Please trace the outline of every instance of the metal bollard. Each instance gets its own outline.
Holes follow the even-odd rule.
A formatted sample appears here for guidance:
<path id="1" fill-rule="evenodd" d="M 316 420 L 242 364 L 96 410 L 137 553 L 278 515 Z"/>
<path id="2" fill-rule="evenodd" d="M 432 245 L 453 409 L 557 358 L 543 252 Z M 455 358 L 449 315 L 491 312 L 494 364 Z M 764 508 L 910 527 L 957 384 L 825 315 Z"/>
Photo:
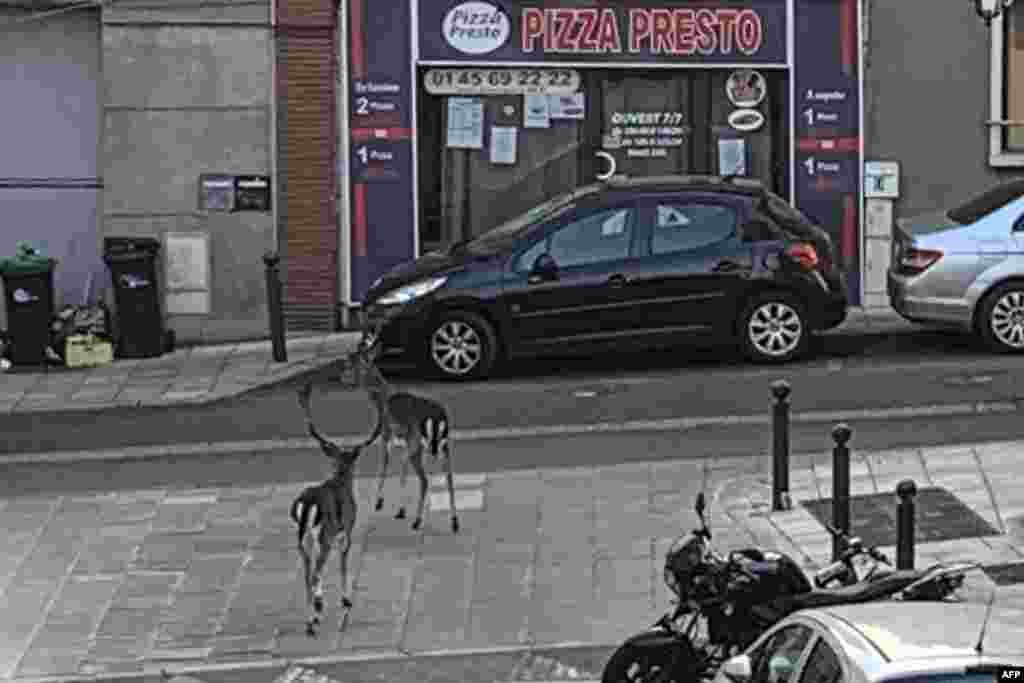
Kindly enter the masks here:
<path id="1" fill-rule="evenodd" d="M 287 362 L 282 301 L 282 287 L 280 279 L 279 265 L 280 259 L 278 255 L 272 252 L 267 252 L 263 258 L 266 268 L 266 284 L 268 303 L 268 310 L 273 352 L 273 361 L 278 362 Z"/>
<path id="2" fill-rule="evenodd" d="M 835 443 L 833 450 L 833 504 L 832 525 L 849 537 L 851 532 L 850 493 L 850 454 L 848 443 L 852 435 L 852 429 L 844 423 L 840 423 L 833 428 L 832 437 Z M 845 545 L 839 538 L 833 537 L 832 554 L 832 562 L 838 561 L 842 553 L 845 549 Z"/>
<path id="3" fill-rule="evenodd" d="M 789 492 L 790 428 L 790 405 L 788 400 L 791 390 L 789 383 L 784 380 L 777 380 L 771 384 L 771 391 L 775 401 L 773 405 L 773 482 L 772 507 L 773 511 L 785 511 L 791 509 L 791 501 Z"/>
<path id="4" fill-rule="evenodd" d="M 914 566 L 915 516 L 915 500 L 917 489 L 915 482 L 908 479 L 900 482 L 897 486 L 896 493 L 900 500 L 897 507 L 897 570 L 912 570 Z"/>

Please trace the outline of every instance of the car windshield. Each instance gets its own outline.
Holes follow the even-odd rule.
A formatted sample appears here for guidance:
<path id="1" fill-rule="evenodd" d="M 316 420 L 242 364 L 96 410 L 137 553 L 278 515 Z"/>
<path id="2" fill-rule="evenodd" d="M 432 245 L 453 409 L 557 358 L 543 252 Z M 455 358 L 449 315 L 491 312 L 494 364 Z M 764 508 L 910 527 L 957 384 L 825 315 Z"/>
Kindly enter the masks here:
<path id="1" fill-rule="evenodd" d="M 1017 180 L 999 185 L 973 198 L 961 205 L 947 212 L 948 218 L 962 225 L 967 225 L 973 223 L 996 210 L 1024 195 L 1024 180 Z"/>
<path id="2" fill-rule="evenodd" d="M 599 189 L 601 185 L 591 184 L 577 189 L 554 198 L 529 210 L 522 214 L 503 223 L 489 231 L 467 242 L 462 246 L 473 253 L 490 254 L 500 250 L 506 245 L 517 240 L 537 224 L 572 208 L 578 199 Z"/>

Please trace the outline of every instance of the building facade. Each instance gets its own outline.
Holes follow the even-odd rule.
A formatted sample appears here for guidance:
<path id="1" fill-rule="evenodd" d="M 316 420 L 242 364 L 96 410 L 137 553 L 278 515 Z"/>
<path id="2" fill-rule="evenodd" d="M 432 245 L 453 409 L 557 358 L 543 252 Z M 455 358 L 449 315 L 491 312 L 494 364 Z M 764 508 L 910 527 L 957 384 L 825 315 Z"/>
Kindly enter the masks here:
<path id="1" fill-rule="evenodd" d="M 162 242 L 159 270 L 166 321 L 183 342 L 256 338 L 268 330 L 262 254 L 275 249 L 283 254 L 288 313 L 293 325 L 330 329 L 336 316 L 337 249 L 336 104 L 336 5 L 333 1 L 123 0 L 89 7 L 83 3 L 4 2 L 0 8 L 0 87 L 4 94 L 0 130 L 5 152 L 0 160 L 0 215 L 5 216 L 0 251 L 12 254 L 18 240 L 28 239 L 59 260 L 55 284 L 59 302 L 74 304 L 111 296 L 109 277 L 101 258 L 105 236 L 154 237 Z"/>
<path id="2" fill-rule="evenodd" d="M 0 1 L 0 86 L 5 94 L 0 129 L 5 154 L 0 157 L 0 253 L 10 253 L 19 239 L 31 239 L 60 260 L 56 284 L 62 302 L 76 303 L 110 293 L 101 245 L 105 236 L 158 237 L 167 322 L 186 342 L 253 338 L 267 330 L 262 254 L 279 251 L 290 327 L 337 329 L 383 271 L 415 256 L 472 237 L 564 191 L 614 173 L 642 176 L 673 174 L 736 174 L 757 178 L 830 229 L 849 273 L 853 303 L 882 305 L 892 220 L 946 207 L 1013 175 L 1024 159 L 1024 41 L 1024 2 L 987 29 L 967 2 L 935 3 L 870 0 L 297 0 L 120 0 L 96 5 Z M 899 196 L 879 201 L 865 184 L 865 161 L 898 162 Z M 916 28 L 927 8 L 928 33 Z"/>
<path id="3" fill-rule="evenodd" d="M 350 227 L 347 233 L 351 270 L 346 300 L 356 303 L 382 271 L 414 255 L 477 235 L 554 196 L 613 172 L 633 176 L 677 174 L 734 174 L 757 178 L 829 227 L 850 273 L 850 296 L 858 303 L 861 295 L 861 123 L 860 4 L 855 0 L 647 0 L 638 2 L 399 0 L 376 2 L 346 0 L 347 116 L 347 187 Z"/>
<path id="4" fill-rule="evenodd" d="M 1018 2 L 987 28 L 969 2 L 934 3 L 923 1 L 864 0 L 865 129 L 865 159 L 899 163 L 899 197 L 878 202 L 868 199 L 865 224 L 865 260 L 866 304 L 887 304 L 884 273 L 889 264 L 891 226 L 894 221 L 919 214 L 951 208 L 998 183 L 1020 176 L 1024 168 L 1024 3 Z"/>

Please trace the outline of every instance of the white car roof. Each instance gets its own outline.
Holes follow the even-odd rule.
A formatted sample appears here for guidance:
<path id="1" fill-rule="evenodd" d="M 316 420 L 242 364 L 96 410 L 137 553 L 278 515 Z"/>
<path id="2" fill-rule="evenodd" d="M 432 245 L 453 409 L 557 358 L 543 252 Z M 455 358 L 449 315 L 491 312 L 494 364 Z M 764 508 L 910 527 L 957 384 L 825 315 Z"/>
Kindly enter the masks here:
<path id="1" fill-rule="evenodd" d="M 855 678 L 877 681 L 913 674 L 963 672 L 966 666 L 994 663 L 1024 665 L 1024 610 L 993 605 L 983 644 L 983 657 L 979 658 L 975 649 L 988 606 L 976 603 L 881 601 L 871 603 L 807 610 L 798 614 L 818 622 L 837 640 L 849 659 L 862 669 L 863 675 Z"/>

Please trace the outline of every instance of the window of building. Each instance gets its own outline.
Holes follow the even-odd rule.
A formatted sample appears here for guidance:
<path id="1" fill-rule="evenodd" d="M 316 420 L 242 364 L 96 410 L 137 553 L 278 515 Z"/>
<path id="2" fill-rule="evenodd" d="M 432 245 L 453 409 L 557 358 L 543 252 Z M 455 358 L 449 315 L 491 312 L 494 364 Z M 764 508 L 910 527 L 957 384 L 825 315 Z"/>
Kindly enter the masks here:
<path id="1" fill-rule="evenodd" d="M 1016 3 L 992 21 L 991 30 L 991 87 L 992 99 L 989 120 L 990 164 L 997 167 L 1024 166 L 1024 3 Z"/>

